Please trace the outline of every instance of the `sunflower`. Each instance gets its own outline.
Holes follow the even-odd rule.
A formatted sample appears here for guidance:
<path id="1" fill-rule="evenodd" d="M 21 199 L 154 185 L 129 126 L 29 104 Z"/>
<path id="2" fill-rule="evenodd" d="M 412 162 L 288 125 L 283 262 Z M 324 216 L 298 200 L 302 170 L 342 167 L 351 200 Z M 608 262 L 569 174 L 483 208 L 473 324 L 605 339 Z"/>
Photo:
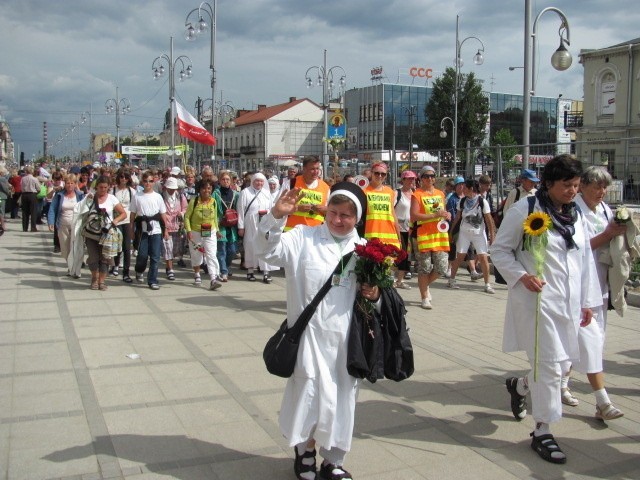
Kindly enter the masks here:
<path id="1" fill-rule="evenodd" d="M 529 215 L 525 220 L 523 224 L 525 234 L 533 236 L 539 236 L 543 234 L 551 227 L 552 223 L 551 217 L 547 214 L 543 212 L 534 212 Z"/>

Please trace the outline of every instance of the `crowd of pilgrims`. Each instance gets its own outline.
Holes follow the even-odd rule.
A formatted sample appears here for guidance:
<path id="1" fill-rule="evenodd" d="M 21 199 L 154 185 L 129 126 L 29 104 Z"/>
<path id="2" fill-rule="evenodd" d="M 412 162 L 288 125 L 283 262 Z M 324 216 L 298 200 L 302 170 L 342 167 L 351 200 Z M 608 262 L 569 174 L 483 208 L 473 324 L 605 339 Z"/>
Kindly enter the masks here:
<path id="1" fill-rule="evenodd" d="M 508 285 L 508 295 L 503 351 L 526 351 L 533 370 L 529 375 L 505 379 L 514 418 L 520 422 L 527 414 L 526 394 L 531 394 L 535 425 L 530 446 L 546 461 L 564 464 L 566 457 L 551 434 L 550 425 L 562 417 L 562 404 L 574 406 L 579 402 L 568 387 L 572 368 L 586 374 L 596 397 L 596 419 L 612 420 L 624 414 L 611 403 L 605 388 L 602 361 L 610 281 L 618 272 L 602 263 L 601 254 L 619 238 L 638 239 L 636 226 L 613 222 L 613 213 L 603 200 L 612 176 L 598 167 L 583 168 L 579 161 L 562 154 L 549 162 L 539 178 L 534 170 L 522 170 L 518 184 L 505 199 L 493 199 L 490 176 L 447 178 L 442 190 L 436 188 L 437 174 L 429 165 L 416 172 L 405 170 L 400 177 L 400 189 L 388 187 L 388 166 L 383 162 L 372 164 L 353 186 L 354 176 L 327 182 L 321 178 L 321 163 L 317 157 L 304 157 L 301 168 L 291 167 L 283 178 L 254 171 L 239 178 L 232 172 L 173 168 L 161 171 L 127 168 L 48 172 L 43 165 L 39 172 L 24 172 L 46 186 L 44 213 L 30 211 L 31 217 L 45 215 L 57 249 L 67 261 L 69 275 L 80 279 L 84 264 L 90 269 L 92 290 L 106 290 L 108 277 L 119 277 L 126 283 L 147 283 L 152 290 L 159 290 L 159 264 L 163 258 L 167 282 L 176 280 L 175 268 L 186 268 L 185 255 L 189 253 L 194 285 L 202 285 L 202 273 L 209 275 L 208 289 L 217 290 L 235 274 L 231 262 L 239 256 L 243 281 L 272 283 L 271 272 L 283 267 L 287 275 L 288 309 L 292 323 L 303 308 L 310 279 L 321 281 L 334 265 L 322 265 L 324 252 L 335 250 L 336 259 L 360 241 L 376 238 L 410 253 L 396 268 L 393 289 L 411 289 L 406 280 L 417 273 L 422 309 L 434 308 L 430 285 L 441 276 L 448 277 L 447 288 L 460 289 L 455 279 L 464 261 L 473 281 L 484 279 L 484 293 L 493 294 L 488 257 L 491 252 L 496 282 Z M 325 461 L 320 468 L 321 478 L 342 479 L 352 478 L 341 466 L 350 448 L 356 395 L 355 380 L 336 362 L 345 341 L 348 323 L 336 320 L 336 345 L 326 345 L 332 355 L 303 346 L 295 371 L 287 384 L 279 425 L 295 451 L 294 469 L 298 479 L 316 478 L 316 442 Z M 535 274 L 532 254 L 522 246 L 526 221 L 534 210 L 551 218 L 544 275 Z M 106 241 L 92 238 L 83 230 L 93 210 L 100 211 L 110 221 L 106 230 L 119 232 Z M 337 291 L 353 301 L 356 285 L 341 278 Z M 537 293 L 540 316 L 540 339 L 531 332 Z M 359 286 L 374 303 L 382 297 L 377 287 Z M 308 373 L 321 361 L 338 374 Z M 619 302 L 624 292 L 611 291 L 617 313 L 625 312 Z M 308 328 L 302 339 L 319 347 L 326 340 L 310 342 L 316 328 Z M 317 307 L 330 310 L 336 292 Z M 307 396 L 314 397 L 321 407 L 311 408 Z M 569 267 L 585 272 L 590 275 L 571 275 Z M 315 258 L 310 271 L 304 266 Z M 295 281 L 302 271 L 305 281 Z"/>

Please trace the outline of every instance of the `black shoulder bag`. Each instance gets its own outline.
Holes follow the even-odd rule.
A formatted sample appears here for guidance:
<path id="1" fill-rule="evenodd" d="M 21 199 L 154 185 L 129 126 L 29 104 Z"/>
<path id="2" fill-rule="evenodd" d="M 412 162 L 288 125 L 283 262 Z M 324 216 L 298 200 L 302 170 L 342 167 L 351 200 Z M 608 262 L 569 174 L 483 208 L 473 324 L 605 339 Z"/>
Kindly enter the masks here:
<path id="1" fill-rule="evenodd" d="M 267 342 L 263 351 L 263 358 L 268 372 L 274 375 L 286 378 L 290 377 L 293 373 L 296 361 L 301 336 L 319 304 L 328 292 L 332 285 L 333 274 L 341 273 L 341 265 L 346 265 L 354 252 L 350 252 L 343 256 L 343 257 L 336 267 L 333 273 L 318 292 L 310 303 L 306 306 L 293 326 L 289 329 L 286 318 L 278 330 Z"/>

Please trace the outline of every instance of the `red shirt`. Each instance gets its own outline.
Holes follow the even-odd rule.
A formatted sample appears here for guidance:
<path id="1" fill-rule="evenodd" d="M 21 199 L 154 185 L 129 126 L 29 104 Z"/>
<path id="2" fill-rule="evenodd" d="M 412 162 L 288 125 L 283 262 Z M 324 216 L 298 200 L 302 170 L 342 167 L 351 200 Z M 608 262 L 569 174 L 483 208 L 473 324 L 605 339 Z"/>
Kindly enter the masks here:
<path id="1" fill-rule="evenodd" d="M 14 192 L 19 193 L 23 192 L 22 191 L 21 182 L 22 177 L 19 175 L 14 175 L 9 179 L 9 183 L 13 186 L 14 190 Z"/>

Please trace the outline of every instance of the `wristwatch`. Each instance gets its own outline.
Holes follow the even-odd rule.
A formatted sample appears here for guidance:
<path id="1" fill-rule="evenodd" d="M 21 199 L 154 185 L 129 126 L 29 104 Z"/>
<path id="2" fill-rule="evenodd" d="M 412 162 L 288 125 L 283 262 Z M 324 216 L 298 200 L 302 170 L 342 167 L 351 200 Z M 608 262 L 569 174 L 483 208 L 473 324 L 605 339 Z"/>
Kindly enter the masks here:
<path id="1" fill-rule="evenodd" d="M 315 215 L 316 214 L 315 205 L 312 205 L 309 211 L 309 212 L 311 215 Z"/>

